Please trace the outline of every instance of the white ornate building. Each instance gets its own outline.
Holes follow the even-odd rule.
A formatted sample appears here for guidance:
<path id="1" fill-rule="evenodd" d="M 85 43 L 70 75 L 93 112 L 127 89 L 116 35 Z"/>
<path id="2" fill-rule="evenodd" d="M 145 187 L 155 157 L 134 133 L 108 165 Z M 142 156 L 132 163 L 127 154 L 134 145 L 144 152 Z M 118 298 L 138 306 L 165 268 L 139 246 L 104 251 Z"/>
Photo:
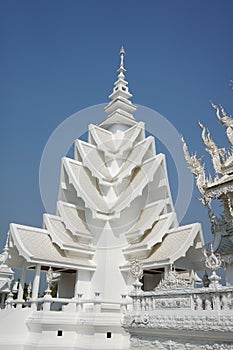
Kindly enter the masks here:
<path id="1" fill-rule="evenodd" d="M 220 148 L 212 138 L 210 132 L 204 125 L 199 122 L 199 125 L 202 130 L 202 139 L 211 158 L 214 172 L 214 178 L 209 174 L 207 174 L 201 158 L 198 159 L 195 155 L 190 156 L 187 146 L 183 139 L 183 144 L 184 154 L 191 171 L 195 176 L 197 186 L 202 197 L 202 202 L 204 206 L 208 207 L 208 212 L 211 224 L 211 229 L 214 237 L 213 244 L 213 249 L 215 253 L 221 254 L 226 272 L 226 285 L 233 285 L 233 155 L 232 151 L 233 143 L 233 118 L 227 115 L 223 107 L 211 103 L 216 113 L 219 122 L 226 127 L 226 133 L 230 146 L 230 151 L 225 148 Z M 214 199 L 221 202 L 223 210 L 219 218 L 216 213 L 215 215 L 211 204 Z"/>
<path id="2" fill-rule="evenodd" d="M 136 109 L 130 100 L 131 96 L 125 79 L 124 52 L 123 47 L 120 52 L 121 61 L 117 80 L 114 85 L 110 103 L 106 106 L 107 118 L 99 125 L 89 125 L 87 143 L 76 139 L 74 159 L 63 157 L 61 166 L 60 189 L 56 215 L 44 214 L 42 229 L 11 223 L 6 246 L 0 260 L 0 290 L 2 294 L 2 308 L 0 312 L 0 350 L 60 349 L 64 350 L 105 349 L 144 349 L 148 348 L 163 349 L 221 349 L 210 344 L 218 343 L 225 349 L 231 349 L 233 321 L 231 287 L 221 287 L 215 273 L 220 261 L 213 253 L 207 253 L 206 259 L 213 273 L 209 288 L 195 288 L 196 271 L 204 271 L 203 238 L 200 223 L 179 226 L 174 210 L 167 176 L 165 155 L 156 153 L 155 142 L 153 136 L 145 137 L 145 123 L 134 120 L 133 113 Z M 12 287 L 12 268 L 22 270 L 18 288 Z M 42 272 L 46 272 L 48 286 L 43 295 L 38 296 Z M 34 277 L 27 289 L 26 301 L 24 288 L 28 270 L 34 271 Z M 58 282 L 57 296 L 52 297 L 51 289 L 54 279 Z M 139 281 L 143 273 L 143 291 Z"/>

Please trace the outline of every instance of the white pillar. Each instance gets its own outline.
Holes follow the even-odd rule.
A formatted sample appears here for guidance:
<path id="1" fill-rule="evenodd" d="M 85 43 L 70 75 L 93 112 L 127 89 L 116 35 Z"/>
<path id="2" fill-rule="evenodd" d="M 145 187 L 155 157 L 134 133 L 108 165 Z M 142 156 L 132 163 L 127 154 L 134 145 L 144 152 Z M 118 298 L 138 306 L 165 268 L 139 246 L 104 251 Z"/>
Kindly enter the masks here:
<path id="1" fill-rule="evenodd" d="M 26 275 L 26 266 L 23 266 L 21 270 L 21 275 L 19 283 L 17 298 L 18 300 L 22 301 L 23 299 L 24 287 Z"/>
<path id="2" fill-rule="evenodd" d="M 4 307 L 5 301 L 6 293 L 3 292 L 2 295 L 1 303 L 0 308 L 1 309 L 5 308 Z"/>
<path id="3" fill-rule="evenodd" d="M 164 268 L 164 278 L 165 280 L 168 276 L 170 270 L 170 266 L 168 265 L 167 264 Z"/>
<path id="4" fill-rule="evenodd" d="M 35 270 L 35 274 L 33 283 L 32 294 L 32 299 L 36 299 L 38 296 L 40 280 L 41 265 L 39 264 L 37 264 Z"/>
<path id="5" fill-rule="evenodd" d="M 79 274 L 77 269 L 76 273 L 75 278 L 75 284 L 74 293 L 74 297 L 76 297 L 78 293 L 78 288 L 79 284 L 78 281 L 79 283 L 78 278 Z"/>

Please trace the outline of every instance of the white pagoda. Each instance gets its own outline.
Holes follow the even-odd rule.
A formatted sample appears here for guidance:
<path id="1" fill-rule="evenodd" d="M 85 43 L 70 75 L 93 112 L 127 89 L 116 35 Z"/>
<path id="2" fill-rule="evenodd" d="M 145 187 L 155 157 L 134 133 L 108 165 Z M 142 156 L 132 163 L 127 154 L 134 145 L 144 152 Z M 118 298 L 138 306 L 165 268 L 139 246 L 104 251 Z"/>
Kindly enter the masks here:
<path id="1" fill-rule="evenodd" d="M 2 297 L 2 308 L 0 312 L 0 349 L 8 350 L 61 349 L 67 350 L 102 349 L 130 349 L 130 334 L 122 326 L 123 318 L 132 308 L 132 300 L 128 295 L 132 292 L 133 278 L 131 272 L 133 263 L 138 259 L 143 267 L 143 286 L 136 284 L 137 295 L 144 293 L 164 284 L 174 271 L 179 285 L 195 287 L 196 272 L 204 269 L 203 255 L 202 251 L 204 242 L 200 224 L 197 223 L 179 227 L 170 192 L 164 154 L 156 154 L 155 141 L 152 136 L 145 137 L 145 123 L 134 120 L 133 113 L 137 108 L 130 100 L 132 96 L 125 79 L 124 52 L 123 47 L 120 52 L 120 66 L 118 70 L 118 77 L 110 97 L 111 101 L 106 107 L 107 118 L 99 125 L 89 124 L 87 142 L 76 140 L 75 145 L 74 159 L 63 157 L 61 167 L 60 188 L 56 215 L 44 213 L 42 229 L 16 224 L 10 224 L 8 239 L 0 264 L 0 290 Z M 20 269 L 21 275 L 17 290 L 12 290 L 12 269 Z M 39 293 L 42 273 L 46 273 L 48 287 L 41 296 Z M 34 271 L 34 276 L 27 289 L 26 300 L 24 296 L 25 283 L 29 281 L 27 275 L 29 270 Z M 51 288 L 55 279 L 58 284 L 57 295 L 52 297 Z"/>

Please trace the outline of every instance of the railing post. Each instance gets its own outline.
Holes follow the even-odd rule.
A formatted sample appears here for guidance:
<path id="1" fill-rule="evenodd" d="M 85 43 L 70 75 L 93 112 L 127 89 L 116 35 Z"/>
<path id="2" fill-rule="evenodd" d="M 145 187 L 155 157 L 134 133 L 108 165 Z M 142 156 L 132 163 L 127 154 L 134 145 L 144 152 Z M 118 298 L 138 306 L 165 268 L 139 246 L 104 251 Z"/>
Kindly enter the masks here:
<path id="1" fill-rule="evenodd" d="M 215 292 L 217 293 L 214 293 L 213 298 L 213 310 L 221 310 L 220 296 L 219 293 Z"/>
<path id="2" fill-rule="evenodd" d="M 52 290 L 48 289 L 44 292 L 46 293 L 44 296 L 43 311 L 50 311 L 52 300 L 51 291 Z"/>
<path id="3" fill-rule="evenodd" d="M 142 302 L 140 296 L 136 296 L 135 299 L 136 301 L 135 306 L 135 310 L 138 311 L 142 311 Z"/>
<path id="4" fill-rule="evenodd" d="M 76 310 L 76 312 L 82 312 L 83 310 L 83 302 L 82 304 L 81 299 L 83 294 L 79 293 L 75 294 L 77 295 Z"/>
<path id="5" fill-rule="evenodd" d="M 204 297 L 204 309 L 207 310 L 212 310 L 212 307 L 211 296 L 207 294 L 205 294 Z"/>
<path id="6" fill-rule="evenodd" d="M 120 306 L 121 311 L 124 315 L 126 313 L 127 309 L 126 299 L 126 295 L 124 294 L 121 295 L 122 299 Z"/>
<path id="7" fill-rule="evenodd" d="M 224 310 L 228 310 L 231 308 L 229 307 L 230 301 L 230 297 L 229 299 L 230 293 L 224 293 L 222 296 L 221 305 L 222 303 L 222 309 Z"/>
<path id="8" fill-rule="evenodd" d="M 26 265 L 24 265 L 21 270 L 21 275 L 18 289 L 17 300 L 18 302 L 16 307 L 18 308 L 22 308 L 22 306 L 24 302 L 23 296 L 24 290 L 25 281 L 26 275 Z"/>
<path id="9" fill-rule="evenodd" d="M 95 292 L 94 309 L 95 312 L 101 312 L 101 302 L 99 300 L 100 296 L 100 292 Z"/>
<path id="10" fill-rule="evenodd" d="M 132 309 L 135 310 L 136 310 L 136 297 L 133 295 L 131 295 L 132 301 Z"/>
<path id="11" fill-rule="evenodd" d="M 201 297 L 197 294 L 196 293 L 195 298 L 196 310 L 203 310 L 203 302 Z"/>
<path id="12" fill-rule="evenodd" d="M 11 291 L 7 296 L 6 305 L 6 309 L 8 309 L 12 308 L 13 304 L 13 294 Z"/>
<path id="13" fill-rule="evenodd" d="M 195 294 L 191 294 L 190 297 L 190 305 L 192 310 L 195 310 L 195 303 L 196 305 L 195 301 L 196 303 L 195 297 L 196 299 L 196 295 Z"/>
<path id="14" fill-rule="evenodd" d="M 146 300 L 144 296 L 142 296 L 140 301 L 141 303 L 141 310 L 144 311 L 146 310 Z"/>

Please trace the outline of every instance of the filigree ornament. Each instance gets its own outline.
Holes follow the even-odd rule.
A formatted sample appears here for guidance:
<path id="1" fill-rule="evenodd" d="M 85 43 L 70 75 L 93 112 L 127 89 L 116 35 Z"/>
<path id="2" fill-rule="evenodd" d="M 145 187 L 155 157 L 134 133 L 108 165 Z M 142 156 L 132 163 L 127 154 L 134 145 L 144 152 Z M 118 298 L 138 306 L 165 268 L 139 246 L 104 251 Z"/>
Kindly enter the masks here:
<path id="1" fill-rule="evenodd" d="M 216 271 L 221 267 L 222 263 L 221 256 L 219 255 L 215 255 L 213 249 L 212 244 L 211 246 L 211 252 L 207 252 L 207 251 L 205 248 L 203 251 L 206 259 L 205 260 L 206 267 L 212 271 Z"/>
<path id="2" fill-rule="evenodd" d="M 209 286 L 210 287 L 218 288 L 222 285 L 218 282 L 221 280 L 221 277 L 216 274 L 216 271 L 220 268 L 222 264 L 222 260 L 220 255 L 217 255 L 214 253 L 212 245 L 211 246 L 211 251 L 209 252 L 208 253 L 206 249 L 203 250 L 203 252 L 205 256 L 205 261 L 206 267 L 212 271 L 212 275 L 208 278 L 211 282 Z"/>
<path id="3" fill-rule="evenodd" d="M 133 277 L 138 281 L 143 277 L 143 266 L 141 262 L 137 259 L 136 259 L 132 261 L 131 266 L 130 272 Z"/>

